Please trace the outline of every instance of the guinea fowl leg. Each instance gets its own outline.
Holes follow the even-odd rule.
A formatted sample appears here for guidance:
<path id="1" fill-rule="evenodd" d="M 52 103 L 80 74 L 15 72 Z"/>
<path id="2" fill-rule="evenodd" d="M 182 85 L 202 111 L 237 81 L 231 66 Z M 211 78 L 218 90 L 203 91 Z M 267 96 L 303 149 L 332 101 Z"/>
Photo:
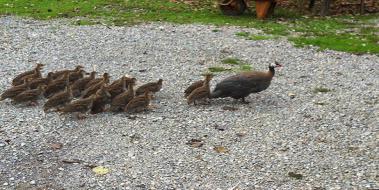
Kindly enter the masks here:
<path id="1" fill-rule="evenodd" d="M 38 104 L 38 102 L 36 101 L 32 101 L 28 103 L 28 106 L 37 106 Z"/>
<path id="2" fill-rule="evenodd" d="M 78 120 L 82 120 L 86 118 L 85 114 L 81 113 L 77 113 L 77 118 Z"/>

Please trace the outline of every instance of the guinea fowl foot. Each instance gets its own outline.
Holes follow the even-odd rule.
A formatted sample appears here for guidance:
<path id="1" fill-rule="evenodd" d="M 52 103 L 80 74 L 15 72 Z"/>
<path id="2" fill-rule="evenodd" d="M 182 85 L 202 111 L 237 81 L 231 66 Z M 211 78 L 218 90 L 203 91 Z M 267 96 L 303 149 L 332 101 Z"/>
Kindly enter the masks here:
<path id="1" fill-rule="evenodd" d="M 31 102 L 30 102 L 26 105 L 31 106 L 37 106 L 38 104 L 38 102 L 33 101 Z"/>

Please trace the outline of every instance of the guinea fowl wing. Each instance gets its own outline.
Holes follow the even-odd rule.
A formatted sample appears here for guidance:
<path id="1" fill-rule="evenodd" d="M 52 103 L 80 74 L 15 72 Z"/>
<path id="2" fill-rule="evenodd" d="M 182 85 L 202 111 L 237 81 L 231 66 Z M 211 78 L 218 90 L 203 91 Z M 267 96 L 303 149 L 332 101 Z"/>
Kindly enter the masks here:
<path id="1" fill-rule="evenodd" d="M 193 91 L 198 88 L 202 86 L 204 82 L 203 80 L 198 80 L 200 81 L 197 81 L 193 83 L 184 91 L 185 95 L 185 97 L 189 96 L 191 93 Z"/>
<path id="2" fill-rule="evenodd" d="M 251 86 L 250 88 L 251 83 L 248 79 L 248 78 L 241 76 L 233 76 L 228 78 L 227 78 L 217 84 L 215 90 L 211 93 L 211 98 L 228 97 L 238 98 L 240 97 L 247 96 L 244 94 L 249 94 L 250 90 Z"/>
<path id="3" fill-rule="evenodd" d="M 211 96 L 212 98 L 225 97 L 242 98 L 248 96 L 250 93 L 259 92 L 265 89 L 269 86 L 272 76 L 271 76 L 264 72 L 246 72 L 240 74 L 229 77 L 225 79 L 216 85 L 216 87 Z"/>

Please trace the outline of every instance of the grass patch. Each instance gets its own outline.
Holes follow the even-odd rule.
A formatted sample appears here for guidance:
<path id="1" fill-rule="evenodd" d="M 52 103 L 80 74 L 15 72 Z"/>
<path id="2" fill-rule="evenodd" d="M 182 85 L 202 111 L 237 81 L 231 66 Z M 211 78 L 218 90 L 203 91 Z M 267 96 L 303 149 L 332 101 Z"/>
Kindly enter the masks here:
<path id="1" fill-rule="evenodd" d="M 220 72 L 231 71 L 232 69 L 221 67 L 216 66 L 214 67 L 209 67 L 208 70 L 213 73 L 218 72 Z"/>
<path id="2" fill-rule="evenodd" d="M 243 64 L 245 65 L 240 65 L 240 70 L 243 71 L 252 71 L 252 66 L 248 64 Z"/>
<path id="3" fill-rule="evenodd" d="M 248 38 L 250 34 L 249 32 L 239 32 L 234 35 L 238 36 Z"/>
<path id="4" fill-rule="evenodd" d="M 274 36 L 260 35 L 252 35 L 251 37 L 250 35 L 248 39 L 253 40 L 266 40 L 275 39 L 278 37 Z"/>
<path id="5" fill-rule="evenodd" d="M 339 51 L 342 51 L 354 53 L 368 53 L 379 54 L 379 45 L 369 41 L 363 40 L 358 37 L 351 35 L 331 35 L 327 36 L 307 37 L 289 38 L 289 40 L 294 42 L 297 47 L 302 47 L 306 45 L 312 45 L 320 47 L 320 50 L 331 49 Z"/>
<path id="6" fill-rule="evenodd" d="M 315 87 L 313 90 L 314 93 L 320 93 L 318 92 L 322 93 L 326 93 L 331 91 L 331 89 L 324 87 Z"/>
<path id="7" fill-rule="evenodd" d="M 181 24 L 186 23 L 191 23 L 210 24 L 218 26 L 231 25 L 259 29 L 269 35 L 255 36 L 251 37 L 249 33 L 245 32 L 236 33 L 236 35 L 254 40 L 258 40 L 271 39 L 282 36 L 287 37 L 298 46 L 302 46 L 313 45 L 321 48 L 354 53 L 366 53 L 379 54 L 379 29 L 376 25 L 379 14 L 375 14 L 359 16 L 339 16 L 324 18 L 303 17 L 299 14 L 278 7 L 275 11 L 274 17 L 263 21 L 256 19 L 252 12 L 237 17 L 223 16 L 215 5 L 215 0 L 191 1 L 186 1 L 187 3 L 178 2 L 167 0 L 93 0 L 89 1 L 77 0 L 0 0 L 0 15 L 12 15 L 25 16 L 40 19 L 47 19 L 80 17 L 80 21 L 74 21 L 73 24 L 80 25 L 89 25 L 98 23 L 96 20 L 105 22 L 105 24 L 117 25 L 129 25 L 143 22 L 158 21 L 172 22 Z M 212 32 L 219 32 L 215 28 Z M 276 19 L 280 17 L 280 22 Z"/>
<path id="8" fill-rule="evenodd" d="M 240 66 L 237 68 L 233 68 L 232 70 L 237 72 L 244 71 L 250 71 L 252 70 L 252 66 L 249 64 L 237 58 L 227 58 L 221 61 L 223 62 L 221 63 L 234 66 Z"/>
<path id="9" fill-rule="evenodd" d="M 227 58 L 223 60 L 222 61 L 223 64 L 235 65 L 239 65 L 244 63 L 243 61 L 237 58 Z"/>

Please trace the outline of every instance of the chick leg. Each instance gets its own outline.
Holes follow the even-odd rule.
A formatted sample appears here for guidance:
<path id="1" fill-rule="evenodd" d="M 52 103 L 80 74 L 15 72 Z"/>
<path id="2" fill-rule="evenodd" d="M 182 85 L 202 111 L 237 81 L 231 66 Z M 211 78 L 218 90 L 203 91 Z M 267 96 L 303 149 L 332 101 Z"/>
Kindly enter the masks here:
<path id="1" fill-rule="evenodd" d="M 28 104 L 28 106 L 37 106 L 38 104 L 38 102 L 36 101 L 30 101 Z"/>
<path id="2" fill-rule="evenodd" d="M 76 115 L 78 120 L 82 120 L 86 118 L 86 116 L 82 113 L 77 113 L 77 115 Z"/>

